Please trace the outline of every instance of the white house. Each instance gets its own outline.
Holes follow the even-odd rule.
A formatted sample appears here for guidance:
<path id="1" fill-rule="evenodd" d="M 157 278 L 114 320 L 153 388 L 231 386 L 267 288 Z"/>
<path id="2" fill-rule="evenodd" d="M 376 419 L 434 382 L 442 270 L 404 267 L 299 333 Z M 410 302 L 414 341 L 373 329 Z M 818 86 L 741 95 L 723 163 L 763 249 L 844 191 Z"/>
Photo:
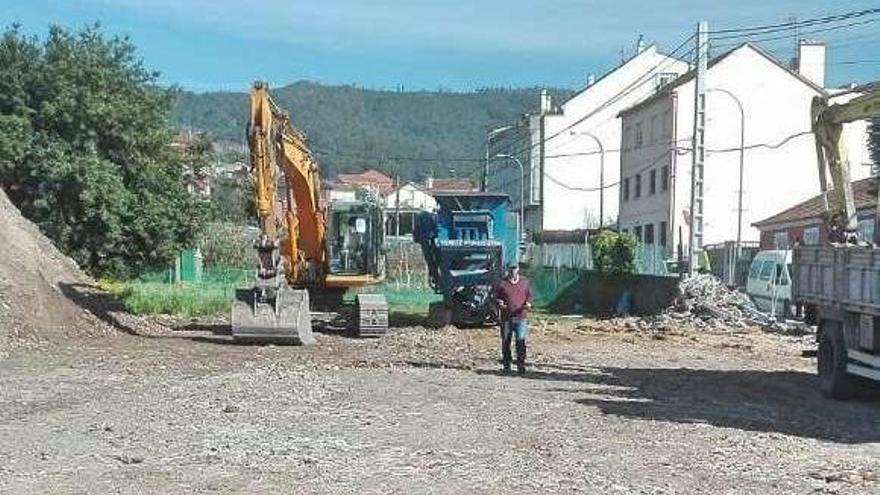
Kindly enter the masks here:
<path id="1" fill-rule="evenodd" d="M 521 121 L 502 132 L 490 133 L 489 155 L 511 154 L 523 164 L 526 229 L 533 232 L 543 230 L 571 230 L 599 226 L 600 212 L 605 224 L 613 224 L 617 216 L 618 203 L 617 184 L 619 180 L 621 122 L 618 116 L 619 112 L 654 94 L 658 88 L 687 71 L 688 64 L 658 52 L 656 46 L 643 47 L 640 43 L 635 55 L 598 79 L 588 77 L 587 86 L 556 109 L 545 92 L 542 96 L 539 115 L 525 115 Z M 499 158 L 492 161 L 487 181 L 487 189 L 504 191 L 510 196 L 513 210 L 520 209 L 520 194 L 521 172 L 515 159 Z"/>
<path id="2" fill-rule="evenodd" d="M 824 66 L 824 47 L 817 51 L 815 43 L 803 43 L 800 48 L 800 58 L 811 62 L 799 64 L 804 74 L 790 70 L 757 46 L 744 44 L 711 60 L 707 71 L 706 152 L 704 171 L 703 245 L 737 239 L 740 186 L 739 152 L 741 129 L 745 139 L 742 198 L 742 241 L 757 241 L 760 233 L 751 224 L 817 194 L 819 186 L 815 145 L 811 133 L 810 107 L 813 97 L 824 94 L 824 70 L 817 70 L 817 65 Z M 621 229 L 635 234 L 643 243 L 664 245 L 671 256 L 680 248 L 686 253 L 689 236 L 694 95 L 693 71 L 677 79 L 655 95 L 621 112 L 623 126 L 619 223 Z M 865 134 L 848 129 L 858 161 L 865 147 Z M 869 167 L 853 167 L 853 180 L 869 175 Z M 737 101 L 741 104 L 745 118 L 741 121 Z"/>
<path id="3" fill-rule="evenodd" d="M 409 182 L 389 192 L 384 198 L 385 208 L 385 223 L 386 233 L 390 236 L 397 236 L 412 235 L 415 226 L 416 216 L 423 211 L 431 211 L 436 209 L 437 203 L 425 188 L 413 182 Z"/>

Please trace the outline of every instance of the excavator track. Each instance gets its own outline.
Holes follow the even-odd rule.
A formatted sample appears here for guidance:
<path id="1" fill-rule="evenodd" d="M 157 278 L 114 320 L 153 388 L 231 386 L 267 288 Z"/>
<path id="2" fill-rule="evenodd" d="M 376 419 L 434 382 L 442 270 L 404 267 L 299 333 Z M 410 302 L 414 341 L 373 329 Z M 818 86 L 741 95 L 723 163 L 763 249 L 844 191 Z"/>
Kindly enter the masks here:
<path id="1" fill-rule="evenodd" d="M 303 289 L 294 289 L 287 286 L 281 286 L 276 291 L 274 299 L 263 299 L 258 288 L 240 289 L 236 290 L 232 311 L 232 335 L 234 340 L 239 341 L 276 342 L 303 345 L 311 345 L 316 342 L 312 330 L 308 291 Z"/>

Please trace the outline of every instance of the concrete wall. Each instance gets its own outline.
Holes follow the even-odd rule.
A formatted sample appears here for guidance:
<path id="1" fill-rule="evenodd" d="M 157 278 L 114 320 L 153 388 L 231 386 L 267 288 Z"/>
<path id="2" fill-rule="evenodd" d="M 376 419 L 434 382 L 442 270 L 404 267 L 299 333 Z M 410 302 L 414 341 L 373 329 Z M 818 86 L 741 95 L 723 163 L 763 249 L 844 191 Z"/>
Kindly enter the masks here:
<path id="1" fill-rule="evenodd" d="M 656 314 L 671 306 L 678 293 L 678 286 L 681 280 L 677 277 L 645 275 L 609 276 L 590 271 L 544 268 L 530 268 L 526 274 L 531 281 L 537 304 L 555 313 L 562 314 L 582 314 L 609 315 L 613 313 L 617 301 L 624 290 L 630 291 L 632 298 L 632 314 L 645 315 Z"/>

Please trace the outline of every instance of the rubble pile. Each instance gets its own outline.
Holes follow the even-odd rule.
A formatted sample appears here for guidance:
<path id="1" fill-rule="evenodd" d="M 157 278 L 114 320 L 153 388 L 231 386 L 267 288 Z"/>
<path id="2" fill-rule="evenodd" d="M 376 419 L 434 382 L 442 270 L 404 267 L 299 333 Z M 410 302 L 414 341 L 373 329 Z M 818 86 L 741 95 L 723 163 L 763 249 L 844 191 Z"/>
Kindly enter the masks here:
<path id="1" fill-rule="evenodd" d="M 726 286 L 715 276 L 707 274 L 700 274 L 681 281 L 680 292 L 673 305 L 658 315 L 642 318 L 636 325 L 639 329 L 658 330 L 687 327 L 703 330 L 732 331 L 739 331 L 755 327 L 759 327 L 765 330 L 783 333 L 803 333 L 805 327 L 802 323 L 780 321 L 759 310 L 746 294 Z"/>
<path id="2" fill-rule="evenodd" d="M 741 329 L 753 326 L 771 326 L 777 323 L 775 319 L 759 311 L 755 305 L 746 294 L 726 286 L 715 276 L 707 274 L 700 274 L 683 280 L 680 286 L 680 295 L 676 300 L 673 306 L 665 311 L 663 315 L 671 318 L 692 320 L 697 326 L 710 326 L 722 329 Z"/>

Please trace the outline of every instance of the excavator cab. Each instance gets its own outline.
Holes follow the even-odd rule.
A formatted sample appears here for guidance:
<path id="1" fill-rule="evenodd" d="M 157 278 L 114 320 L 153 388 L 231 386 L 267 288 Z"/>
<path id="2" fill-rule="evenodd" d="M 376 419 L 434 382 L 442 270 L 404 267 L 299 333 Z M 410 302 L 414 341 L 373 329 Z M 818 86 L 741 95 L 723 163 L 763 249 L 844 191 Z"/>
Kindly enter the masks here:
<path id="1" fill-rule="evenodd" d="M 329 276 L 347 277 L 360 276 L 370 277 L 379 281 L 384 275 L 383 227 L 382 212 L 375 201 L 365 200 L 344 201 L 339 200 L 329 203 L 326 214 L 327 224 L 327 234 L 325 240 L 327 244 L 327 272 Z"/>

